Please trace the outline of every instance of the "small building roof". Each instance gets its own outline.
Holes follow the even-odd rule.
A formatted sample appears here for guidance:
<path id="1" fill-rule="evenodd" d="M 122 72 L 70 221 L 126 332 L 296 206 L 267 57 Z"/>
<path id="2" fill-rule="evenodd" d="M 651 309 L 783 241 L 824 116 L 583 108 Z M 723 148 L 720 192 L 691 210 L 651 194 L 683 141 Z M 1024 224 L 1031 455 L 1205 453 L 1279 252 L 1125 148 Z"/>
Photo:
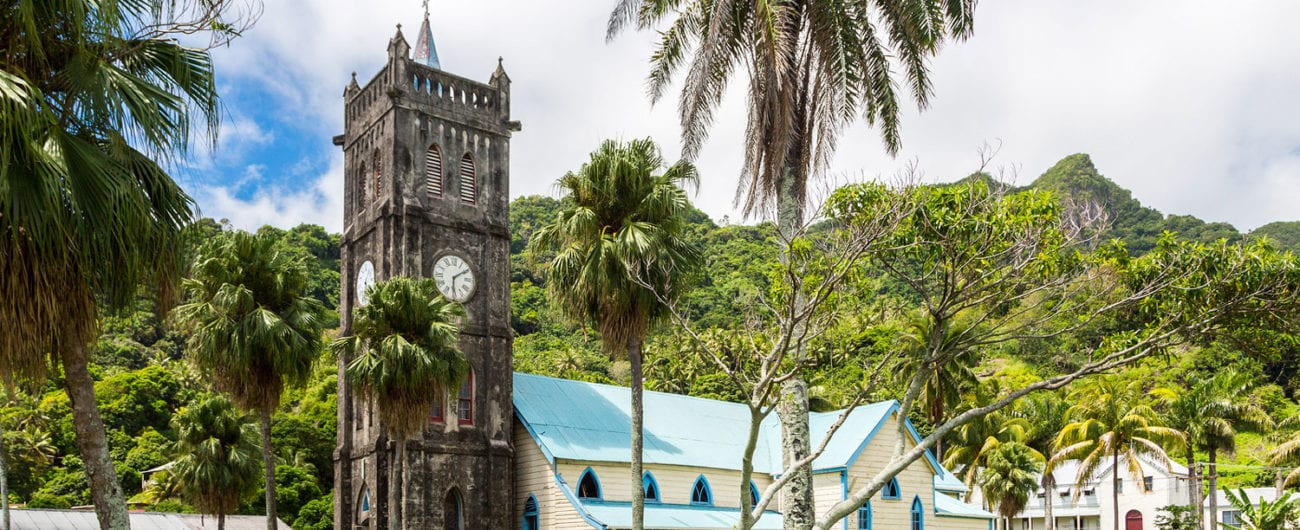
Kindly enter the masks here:
<path id="1" fill-rule="evenodd" d="M 946 494 L 936 492 L 934 496 L 934 507 L 937 514 L 943 516 L 962 517 L 984 519 L 995 519 L 995 515 L 972 504 L 968 504 Z"/>
<path id="2" fill-rule="evenodd" d="M 100 530 L 95 511 L 30 509 L 11 509 L 11 530 Z M 164 513 L 129 513 L 130 526 L 134 530 L 208 530 L 217 528 L 217 519 L 212 515 Z M 226 530 L 264 530 L 266 526 L 266 516 L 228 515 L 226 519 Z M 290 526 L 282 521 L 277 521 L 280 530 L 292 530 Z"/>
<path id="3" fill-rule="evenodd" d="M 437 69 L 441 70 L 440 62 L 431 30 L 430 21 L 426 10 L 425 16 L 419 29 L 417 37 L 416 45 L 413 51 L 413 61 Z"/>
<path id="4" fill-rule="evenodd" d="M 676 505 L 647 503 L 645 509 L 644 524 L 645 528 L 670 529 L 733 529 L 739 520 L 739 509 L 705 506 Z M 622 502 L 596 502 L 588 500 L 582 502 L 582 506 L 591 518 L 606 528 L 613 529 L 631 528 L 631 514 L 630 503 Z M 780 513 L 768 511 L 753 528 L 761 530 L 779 530 L 784 526 Z"/>

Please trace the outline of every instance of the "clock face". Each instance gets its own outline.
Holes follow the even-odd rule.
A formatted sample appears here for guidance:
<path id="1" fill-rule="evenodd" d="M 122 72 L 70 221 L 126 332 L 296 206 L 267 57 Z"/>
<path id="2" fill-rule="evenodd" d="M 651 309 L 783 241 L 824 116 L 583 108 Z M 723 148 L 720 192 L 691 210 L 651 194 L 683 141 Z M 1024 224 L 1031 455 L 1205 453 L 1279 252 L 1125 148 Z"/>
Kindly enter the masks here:
<path id="1" fill-rule="evenodd" d="M 365 292 L 374 284 L 375 276 L 373 263 L 369 261 L 365 261 L 358 270 L 356 277 L 356 292 L 358 304 L 364 306 L 368 304 L 368 294 Z"/>
<path id="2" fill-rule="evenodd" d="M 450 254 L 442 257 L 434 264 L 433 277 L 439 290 L 447 299 L 458 302 L 466 302 L 475 292 L 475 277 L 468 263 L 459 256 Z"/>

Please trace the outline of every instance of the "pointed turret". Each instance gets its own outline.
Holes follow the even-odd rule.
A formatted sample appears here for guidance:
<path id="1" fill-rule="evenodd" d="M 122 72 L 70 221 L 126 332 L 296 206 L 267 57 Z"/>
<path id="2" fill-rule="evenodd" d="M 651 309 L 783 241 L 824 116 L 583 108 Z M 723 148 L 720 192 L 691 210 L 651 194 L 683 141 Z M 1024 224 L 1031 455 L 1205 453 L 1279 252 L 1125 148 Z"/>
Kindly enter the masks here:
<path id="1" fill-rule="evenodd" d="M 489 84 L 498 85 L 503 85 L 508 87 L 510 80 L 503 67 L 503 57 L 498 57 L 498 65 L 496 69 L 489 80 Z"/>
<path id="2" fill-rule="evenodd" d="M 440 62 L 431 30 L 429 17 L 426 6 L 425 16 L 418 33 L 413 59 L 415 62 L 441 70 Z"/>

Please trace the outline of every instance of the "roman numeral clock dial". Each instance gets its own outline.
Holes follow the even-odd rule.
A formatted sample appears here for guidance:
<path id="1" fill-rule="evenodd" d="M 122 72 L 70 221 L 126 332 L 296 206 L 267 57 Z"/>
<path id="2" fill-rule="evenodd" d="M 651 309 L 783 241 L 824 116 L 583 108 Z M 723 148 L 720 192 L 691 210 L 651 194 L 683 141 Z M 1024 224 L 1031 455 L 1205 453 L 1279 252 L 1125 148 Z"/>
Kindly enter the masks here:
<path id="1" fill-rule="evenodd" d="M 447 299 L 461 303 L 465 302 L 474 294 L 476 283 L 474 274 L 468 262 L 457 255 L 448 254 L 438 259 L 434 266 L 433 277 L 439 290 Z"/>

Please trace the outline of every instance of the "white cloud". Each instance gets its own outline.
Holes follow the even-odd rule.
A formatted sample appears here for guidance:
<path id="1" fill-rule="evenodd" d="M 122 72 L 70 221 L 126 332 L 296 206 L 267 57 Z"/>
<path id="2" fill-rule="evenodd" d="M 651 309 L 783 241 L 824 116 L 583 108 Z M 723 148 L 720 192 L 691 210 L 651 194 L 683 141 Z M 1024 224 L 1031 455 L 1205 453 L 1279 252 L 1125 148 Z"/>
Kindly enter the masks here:
<path id="1" fill-rule="evenodd" d="M 1230 8 L 1211 3 L 1097 1 L 1084 4 L 1012 0 L 980 3 L 973 40 L 951 45 L 932 62 L 936 92 L 928 112 L 905 111 L 902 151 L 896 159 L 883 154 L 877 133 L 860 124 L 844 136 L 834 170 L 838 174 L 889 175 L 913 158 L 935 179 L 954 180 L 975 168 L 975 149 L 985 141 L 1002 140 L 1000 162 L 1021 167 L 1020 182 L 1029 182 L 1063 155 L 1090 152 L 1101 171 L 1147 204 L 1163 211 L 1228 221 L 1245 230 L 1272 220 L 1300 218 L 1294 207 L 1300 190 L 1296 151 L 1300 142 L 1300 47 L 1294 46 L 1290 21 L 1300 17 L 1300 3 L 1236 3 Z M 525 128 L 512 139 L 512 194 L 550 193 L 555 178 L 576 166 L 603 138 L 654 136 L 671 158 L 679 150 L 675 92 L 652 109 L 643 92 L 653 33 L 630 33 L 606 45 L 603 28 L 610 4 L 604 1 L 566 2 L 562 10 L 547 2 L 484 0 L 475 2 L 434 2 L 432 20 L 443 67 L 452 72 L 485 81 L 501 55 L 514 84 L 512 109 Z M 337 155 L 327 138 L 341 131 L 342 90 L 354 70 L 363 84 L 386 61 L 386 45 L 399 21 L 412 37 L 420 19 L 419 2 L 387 0 L 378 2 L 287 0 L 268 3 L 260 24 L 216 56 L 223 82 L 256 87 L 276 97 L 274 108 L 231 109 L 234 114 L 300 121 L 317 136 L 276 140 L 319 144 L 317 158 Z M 714 217 L 731 214 L 744 124 L 742 81 L 734 83 L 699 162 L 704 180 L 696 201 Z M 297 209 L 293 200 L 274 200 L 276 189 L 256 193 L 279 213 L 249 212 L 256 219 L 275 218 L 284 226 L 341 213 L 325 201 L 341 192 L 340 172 L 332 171 L 311 184 L 311 192 L 287 195 L 317 202 L 316 207 Z M 263 137 L 249 131 L 236 138 L 256 140 Z"/>
<path id="2" fill-rule="evenodd" d="M 201 209 L 201 215 L 219 220 L 227 219 L 237 228 L 253 231 L 266 224 L 286 228 L 305 223 L 318 224 L 333 232 L 339 232 L 342 228 L 343 195 L 341 187 L 337 185 L 342 173 L 342 155 L 338 154 L 331 159 L 328 171 L 313 178 L 306 187 L 288 187 L 269 186 L 260 188 L 247 199 L 237 197 L 238 187 L 199 185 L 194 195 Z M 258 170 L 250 166 L 246 175 L 256 175 Z"/>

